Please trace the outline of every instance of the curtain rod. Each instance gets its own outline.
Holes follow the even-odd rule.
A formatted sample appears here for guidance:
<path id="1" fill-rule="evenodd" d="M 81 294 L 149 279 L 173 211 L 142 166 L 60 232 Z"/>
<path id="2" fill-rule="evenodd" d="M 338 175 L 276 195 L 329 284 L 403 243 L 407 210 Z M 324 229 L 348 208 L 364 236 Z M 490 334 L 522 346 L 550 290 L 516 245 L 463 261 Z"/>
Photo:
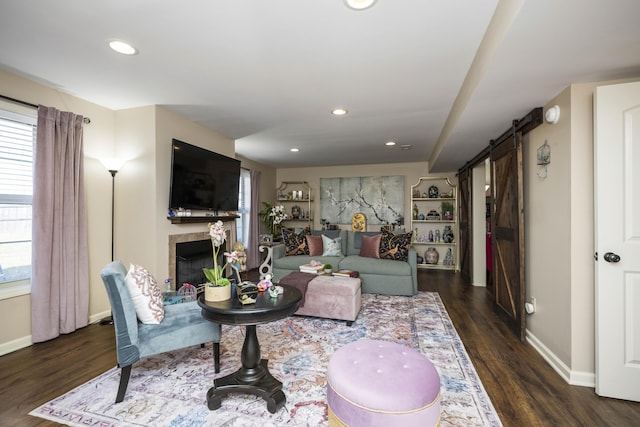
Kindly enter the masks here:
<path id="1" fill-rule="evenodd" d="M 0 94 L 0 98 L 5 100 L 25 106 L 37 109 L 39 105 L 28 102 L 17 99 Z M 83 121 L 86 125 L 87 124 L 91 123 L 91 119 L 88 117 L 83 117 Z"/>

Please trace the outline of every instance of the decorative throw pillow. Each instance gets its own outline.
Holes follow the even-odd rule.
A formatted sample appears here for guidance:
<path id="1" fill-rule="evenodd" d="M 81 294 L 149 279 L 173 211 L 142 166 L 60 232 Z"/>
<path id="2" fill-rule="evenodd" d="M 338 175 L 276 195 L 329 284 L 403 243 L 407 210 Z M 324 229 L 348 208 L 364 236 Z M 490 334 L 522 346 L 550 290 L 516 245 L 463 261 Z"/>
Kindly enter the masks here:
<path id="1" fill-rule="evenodd" d="M 412 232 L 397 235 L 383 228 L 381 231 L 380 250 L 380 258 L 387 259 L 404 261 L 408 261 L 408 254 L 412 239 Z"/>
<path id="2" fill-rule="evenodd" d="M 307 244 L 306 236 L 310 234 L 309 229 L 305 227 L 300 233 L 296 234 L 294 230 L 288 229 L 283 229 L 282 231 L 285 248 L 285 256 L 305 255 L 309 255 L 309 248 Z"/>
<path id="3" fill-rule="evenodd" d="M 319 256 L 323 255 L 323 238 L 320 236 L 306 235 L 307 244 L 309 249 L 309 256 Z"/>
<path id="4" fill-rule="evenodd" d="M 162 294 L 155 279 L 148 270 L 143 267 L 134 264 L 130 264 L 130 268 L 125 278 L 125 283 L 134 304 L 138 318 L 142 323 L 149 324 L 160 324 L 164 317 L 164 310 Z"/>
<path id="5" fill-rule="evenodd" d="M 323 250 L 322 256 L 343 256 L 341 249 L 341 237 L 336 237 L 338 238 L 333 239 L 322 234 L 322 239 L 324 251 Z"/>
<path id="6" fill-rule="evenodd" d="M 373 236 L 362 235 L 362 239 L 360 251 L 359 256 L 363 257 L 380 258 L 379 248 L 380 249 L 381 234 L 377 234 Z"/>

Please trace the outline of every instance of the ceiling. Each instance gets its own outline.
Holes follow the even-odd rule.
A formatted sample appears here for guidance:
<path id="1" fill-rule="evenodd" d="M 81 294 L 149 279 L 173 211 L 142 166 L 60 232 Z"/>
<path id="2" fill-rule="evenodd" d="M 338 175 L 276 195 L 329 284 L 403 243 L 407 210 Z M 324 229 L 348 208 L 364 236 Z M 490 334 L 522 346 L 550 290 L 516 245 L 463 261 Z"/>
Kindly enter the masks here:
<path id="1" fill-rule="evenodd" d="M 31 1 L 0 0 L 0 68 L 115 110 L 157 104 L 236 140 L 236 154 L 275 167 L 293 167 L 429 161 L 431 173 L 455 171 L 510 127 L 511 121 L 548 102 L 570 84 L 640 76 L 640 0 L 380 0 L 370 9 L 357 11 L 346 8 L 342 0 L 136 0 L 89 2 L 85 0 Z M 124 39 L 138 48 L 138 55 L 123 56 L 108 49 L 108 39 Z M 336 118 L 329 113 L 334 107 L 348 108 L 348 115 Z M 397 146 L 387 147 L 385 141 L 397 141 Z"/>

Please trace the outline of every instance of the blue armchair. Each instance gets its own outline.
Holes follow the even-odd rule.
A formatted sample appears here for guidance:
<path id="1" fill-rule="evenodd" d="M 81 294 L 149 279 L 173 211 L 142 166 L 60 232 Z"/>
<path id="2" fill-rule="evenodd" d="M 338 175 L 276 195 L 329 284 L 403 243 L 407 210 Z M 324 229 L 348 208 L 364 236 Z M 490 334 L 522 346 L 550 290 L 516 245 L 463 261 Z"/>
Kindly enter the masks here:
<path id="1" fill-rule="evenodd" d="M 124 398 L 130 377 L 132 365 L 137 361 L 144 357 L 199 344 L 203 345 L 208 342 L 213 342 L 214 367 L 217 374 L 220 370 L 220 349 L 221 325 L 203 319 L 200 309 L 195 301 L 179 304 L 165 306 L 165 315 L 163 321 L 159 324 L 144 324 L 138 321 L 134 305 L 125 282 L 127 270 L 119 260 L 106 265 L 101 272 L 101 276 L 106 288 L 111 305 L 113 322 L 115 329 L 117 352 L 117 362 L 121 370 L 120 382 L 115 403 L 121 402 Z"/>

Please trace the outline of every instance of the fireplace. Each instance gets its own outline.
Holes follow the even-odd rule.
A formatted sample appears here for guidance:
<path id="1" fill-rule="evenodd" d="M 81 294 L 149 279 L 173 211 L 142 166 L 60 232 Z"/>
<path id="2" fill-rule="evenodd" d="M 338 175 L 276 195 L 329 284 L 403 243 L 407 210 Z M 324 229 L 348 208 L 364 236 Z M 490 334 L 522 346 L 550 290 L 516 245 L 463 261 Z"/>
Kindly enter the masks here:
<path id="1" fill-rule="evenodd" d="M 183 283 L 189 283 L 197 287 L 199 285 L 207 281 L 202 270 L 204 268 L 213 268 L 213 249 L 210 239 L 176 243 L 175 275 L 176 291 L 181 287 Z M 218 263 L 223 262 L 223 250 L 218 253 Z"/>
<path id="2" fill-rule="evenodd" d="M 207 229 L 207 231 L 168 235 L 168 269 L 169 277 L 174 278 L 175 289 L 178 290 L 182 285 L 182 283 L 189 283 L 197 287 L 206 281 L 201 268 L 213 268 L 213 250 L 209 233 Z M 229 252 L 236 239 L 235 219 L 233 220 L 225 221 L 228 235 L 223 245 L 219 251 L 218 261 L 219 265 L 224 265 L 224 252 Z M 231 275 L 228 268 L 226 273 L 227 277 Z"/>

